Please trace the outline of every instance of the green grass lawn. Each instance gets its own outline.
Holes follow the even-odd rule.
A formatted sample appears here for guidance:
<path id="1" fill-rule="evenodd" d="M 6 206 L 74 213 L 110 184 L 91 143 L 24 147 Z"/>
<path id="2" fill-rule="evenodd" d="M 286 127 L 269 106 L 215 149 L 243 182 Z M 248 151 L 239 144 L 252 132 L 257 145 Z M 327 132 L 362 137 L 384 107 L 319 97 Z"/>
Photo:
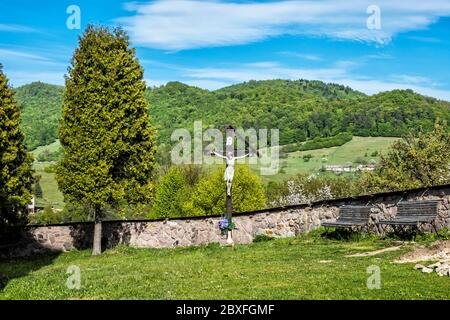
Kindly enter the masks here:
<path id="1" fill-rule="evenodd" d="M 408 245 L 398 251 L 392 251 L 369 257 L 348 258 L 344 256 L 351 253 L 364 252 L 387 247 L 391 243 L 371 240 L 363 240 L 356 242 L 321 239 L 316 233 L 299 237 L 260 242 L 247 245 L 237 245 L 234 249 L 217 245 L 170 249 L 136 249 L 123 246 L 108 250 L 100 256 L 92 257 L 90 250 L 75 251 L 54 256 L 42 256 L 31 259 L 0 263 L 0 273 L 4 287 L 0 292 L 0 299 L 450 299 L 450 277 L 439 277 L 436 273 L 425 274 L 413 269 L 414 264 L 393 264 L 393 260 L 411 249 Z M 72 265 L 79 266 L 81 273 L 81 287 L 78 291 L 66 288 L 67 268 Z M 367 268 L 373 265 L 379 266 L 381 271 L 381 289 L 368 289 L 366 283 L 369 276 Z"/>

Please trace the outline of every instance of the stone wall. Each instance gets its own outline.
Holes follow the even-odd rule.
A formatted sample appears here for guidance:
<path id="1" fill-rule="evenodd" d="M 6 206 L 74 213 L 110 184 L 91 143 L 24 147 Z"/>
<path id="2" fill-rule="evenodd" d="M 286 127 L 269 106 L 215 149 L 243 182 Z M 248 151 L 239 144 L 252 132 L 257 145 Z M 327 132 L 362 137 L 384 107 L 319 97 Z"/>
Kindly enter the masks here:
<path id="1" fill-rule="evenodd" d="M 258 235 L 265 235 L 273 237 L 291 237 L 307 232 L 319 227 L 323 221 L 330 221 L 337 218 L 340 205 L 373 205 L 369 226 L 371 231 L 378 233 L 384 232 L 375 223 L 381 218 L 390 218 L 395 215 L 397 203 L 401 201 L 416 200 L 441 200 L 437 222 L 439 228 L 445 226 L 450 227 L 450 185 L 423 189 L 419 189 L 402 192 L 387 193 L 343 199 L 318 202 L 308 205 L 300 205 L 262 210 L 253 212 L 235 214 L 233 220 L 237 228 L 233 233 L 233 238 L 236 243 L 249 243 Z M 103 223 L 103 247 L 109 248 L 119 244 L 126 244 L 134 247 L 151 248 L 166 248 L 214 243 L 224 243 L 225 239 L 221 236 L 218 226 L 219 216 L 205 217 L 152 221 L 108 221 Z M 47 250 L 65 251 L 90 247 L 92 243 L 93 223 L 73 223 L 75 224 L 27 227 L 21 230 L 19 240 L 14 244 L 0 247 L 0 257 L 23 256 Z"/>

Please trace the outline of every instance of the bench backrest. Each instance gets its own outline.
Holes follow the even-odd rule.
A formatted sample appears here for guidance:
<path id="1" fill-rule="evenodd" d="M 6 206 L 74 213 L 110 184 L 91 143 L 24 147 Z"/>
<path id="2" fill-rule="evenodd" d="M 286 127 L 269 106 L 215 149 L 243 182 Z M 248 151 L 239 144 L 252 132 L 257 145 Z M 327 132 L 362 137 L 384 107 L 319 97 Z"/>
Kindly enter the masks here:
<path id="1" fill-rule="evenodd" d="M 371 206 L 343 206 L 339 208 L 339 217 L 336 219 L 339 221 L 345 220 L 346 221 L 360 221 L 367 222 L 369 218 Z"/>
<path id="2" fill-rule="evenodd" d="M 437 217 L 438 212 L 438 208 L 440 201 L 438 200 L 425 200 L 421 201 L 401 201 L 398 205 L 397 212 L 397 216 L 408 217 L 433 218 Z"/>

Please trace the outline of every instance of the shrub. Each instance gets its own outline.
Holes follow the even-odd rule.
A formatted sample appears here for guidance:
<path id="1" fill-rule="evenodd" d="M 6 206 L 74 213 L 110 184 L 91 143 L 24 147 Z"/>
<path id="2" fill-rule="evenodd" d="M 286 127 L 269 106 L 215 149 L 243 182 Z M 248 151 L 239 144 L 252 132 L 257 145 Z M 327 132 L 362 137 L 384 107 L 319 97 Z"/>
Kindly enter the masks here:
<path id="1" fill-rule="evenodd" d="M 183 209 L 186 215 L 193 216 L 221 214 L 225 213 L 226 185 L 223 178 L 224 174 L 224 167 L 213 171 L 199 181 L 189 199 L 184 205 Z M 232 190 L 233 200 L 233 211 L 239 212 L 255 210 L 264 208 L 265 202 L 265 190 L 263 185 L 258 176 L 252 173 L 248 167 L 237 165 L 235 171 Z"/>
<path id="2" fill-rule="evenodd" d="M 155 197 L 151 212 L 151 218 L 161 218 L 178 217 L 183 215 L 182 207 L 188 192 L 188 187 L 183 175 L 178 167 L 171 167 L 167 173 L 167 174 L 162 177 L 156 189 Z"/>
<path id="3" fill-rule="evenodd" d="M 302 157 L 304 161 L 305 162 L 309 162 L 310 160 L 313 156 L 310 154 L 306 154 Z"/>
<path id="4" fill-rule="evenodd" d="M 32 224 L 44 224 L 42 225 L 51 224 L 56 224 L 61 222 L 61 217 L 59 213 L 54 211 L 51 207 L 52 206 L 46 206 L 43 210 L 34 214 L 29 215 L 29 223 Z"/>

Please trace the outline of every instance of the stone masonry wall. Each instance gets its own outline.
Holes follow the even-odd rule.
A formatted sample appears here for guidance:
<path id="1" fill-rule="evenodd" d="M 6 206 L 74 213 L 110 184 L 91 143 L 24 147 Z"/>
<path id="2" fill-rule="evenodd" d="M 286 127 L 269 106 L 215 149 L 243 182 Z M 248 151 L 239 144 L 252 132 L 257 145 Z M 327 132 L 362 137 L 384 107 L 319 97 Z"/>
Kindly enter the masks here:
<path id="1" fill-rule="evenodd" d="M 233 238 L 236 243 L 249 243 L 258 235 L 265 235 L 273 237 L 292 237 L 310 231 L 319 227 L 323 221 L 331 221 L 337 218 L 340 205 L 373 205 L 369 226 L 370 230 L 379 234 L 383 232 L 375 223 L 381 218 L 390 218 L 395 215 L 397 203 L 401 201 L 416 200 L 441 200 L 437 222 L 438 228 L 450 227 L 450 185 L 445 186 L 399 192 L 320 202 L 309 205 L 301 205 L 263 210 L 255 212 L 235 214 L 233 220 L 237 228 L 233 233 Z M 225 242 L 218 228 L 219 217 L 188 218 L 159 221 L 111 221 L 103 223 L 103 247 L 109 248 L 119 244 L 123 244 L 143 248 L 167 248 Z M 20 231 L 21 235 L 19 241 L 12 245 L 0 247 L 0 258 L 24 256 L 48 250 L 63 251 L 86 248 L 92 245 L 93 223 L 75 223 L 63 225 L 28 227 Z"/>

